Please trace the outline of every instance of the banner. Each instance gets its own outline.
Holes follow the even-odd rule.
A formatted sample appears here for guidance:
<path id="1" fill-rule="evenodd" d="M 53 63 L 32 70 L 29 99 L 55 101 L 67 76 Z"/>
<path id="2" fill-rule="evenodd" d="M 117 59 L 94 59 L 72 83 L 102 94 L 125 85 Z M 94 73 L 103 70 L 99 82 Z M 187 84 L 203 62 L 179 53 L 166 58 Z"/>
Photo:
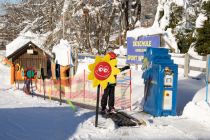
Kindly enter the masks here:
<path id="1" fill-rule="evenodd" d="M 147 47 L 151 47 L 156 48 L 160 47 L 160 37 L 159 35 L 155 35 L 153 36 L 145 36 L 139 37 L 136 41 L 134 38 L 130 37 L 127 38 L 127 58 L 126 63 L 133 64 L 142 64 L 142 60 L 144 56 L 144 52 L 145 52 Z"/>

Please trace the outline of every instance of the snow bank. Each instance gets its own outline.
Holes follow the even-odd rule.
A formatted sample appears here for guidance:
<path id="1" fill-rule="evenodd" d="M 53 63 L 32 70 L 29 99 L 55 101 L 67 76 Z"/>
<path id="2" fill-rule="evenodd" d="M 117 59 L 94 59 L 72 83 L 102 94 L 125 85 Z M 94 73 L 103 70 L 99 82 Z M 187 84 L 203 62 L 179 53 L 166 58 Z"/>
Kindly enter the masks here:
<path id="1" fill-rule="evenodd" d="M 6 51 L 4 50 L 0 50 L 0 56 L 4 57 L 6 55 Z"/>
<path id="2" fill-rule="evenodd" d="M 6 51 L 4 50 L 0 50 L 0 64 L 2 62 L 6 54 Z"/>
<path id="3" fill-rule="evenodd" d="M 115 53 L 119 55 L 119 56 L 123 56 L 127 55 L 127 48 L 125 48 L 122 46 L 120 46 L 119 49 L 115 49 L 114 52 Z"/>
<path id="4" fill-rule="evenodd" d="M 10 67 L 8 67 L 0 63 L 0 91 L 2 89 L 6 89 L 10 87 Z"/>
<path id="5" fill-rule="evenodd" d="M 65 66 L 69 65 L 73 66 L 72 55 L 71 47 L 67 40 L 65 40 L 61 39 L 59 44 L 53 47 L 52 52 L 55 53 L 55 61 L 59 64 L 63 66 Z"/>
<path id="6" fill-rule="evenodd" d="M 83 73 L 85 71 L 83 70 L 89 71 L 88 66 L 89 64 L 94 63 L 95 59 L 90 58 L 86 57 L 83 59 L 79 60 L 78 69 L 77 67 L 76 75 L 79 74 Z"/>
<path id="7" fill-rule="evenodd" d="M 203 123 L 207 125 L 210 125 L 210 104 L 209 104 L 205 101 L 206 97 L 206 87 L 203 88 L 197 92 L 192 101 L 188 103 L 184 109 L 183 114 L 184 117 L 187 117 L 197 121 Z M 210 96 L 208 96 L 208 101 L 210 101 Z M 209 94 L 210 90 L 210 88 L 208 91 Z"/>

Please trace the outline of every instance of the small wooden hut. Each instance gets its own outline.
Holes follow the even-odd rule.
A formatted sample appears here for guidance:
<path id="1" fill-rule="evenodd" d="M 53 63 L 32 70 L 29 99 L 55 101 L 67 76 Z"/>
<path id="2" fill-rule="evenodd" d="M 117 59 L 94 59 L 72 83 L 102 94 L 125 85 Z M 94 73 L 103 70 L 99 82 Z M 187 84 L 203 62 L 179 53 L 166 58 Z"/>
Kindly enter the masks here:
<path id="1" fill-rule="evenodd" d="M 45 40 L 39 36 L 36 36 L 36 34 L 30 33 L 27 34 L 23 35 L 18 37 L 9 44 L 6 47 L 6 56 L 9 61 L 13 64 L 11 67 L 11 84 L 13 84 L 15 80 L 23 80 L 23 76 L 22 71 L 26 69 L 31 68 L 35 70 L 35 71 L 39 71 L 41 69 L 39 68 L 44 68 L 44 73 L 46 77 L 48 69 L 52 68 L 49 66 L 51 61 L 49 60 L 52 58 L 52 54 L 48 51 L 44 49 L 43 45 Z"/>

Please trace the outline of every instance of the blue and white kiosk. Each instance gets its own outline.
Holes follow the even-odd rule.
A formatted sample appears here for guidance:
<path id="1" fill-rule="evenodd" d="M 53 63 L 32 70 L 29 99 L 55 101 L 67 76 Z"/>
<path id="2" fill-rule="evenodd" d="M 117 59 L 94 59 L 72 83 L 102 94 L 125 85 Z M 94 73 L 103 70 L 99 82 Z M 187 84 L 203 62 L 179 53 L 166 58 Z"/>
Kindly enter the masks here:
<path id="1" fill-rule="evenodd" d="M 145 88 L 144 95 L 145 99 L 143 107 L 144 111 L 154 116 L 161 116 L 176 115 L 176 105 L 177 87 L 178 65 L 174 64 L 174 63 L 169 54 L 169 50 L 165 48 L 160 48 L 161 40 L 161 35 L 153 35 L 151 36 L 141 36 L 136 39 L 130 36 L 127 36 L 127 59 L 126 63 L 131 64 L 143 64 L 142 66 L 144 71 L 142 77 L 144 78 Z"/>
<path id="2" fill-rule="evenodd" d="M 154 116 L 161 116 L 176 115 L 176 103 L 177 89 L 178 65 L 174 63 L 171 57 L 168 53 L 168 49 L 164 48 L 151 48 L 149 47 L 144 54 L 143 65 L 144 71 L 142 77 L 144 78 L 145 88 L 144 96 L 145 98 L 144 106 L 143 107 L 144 111 Z"/>

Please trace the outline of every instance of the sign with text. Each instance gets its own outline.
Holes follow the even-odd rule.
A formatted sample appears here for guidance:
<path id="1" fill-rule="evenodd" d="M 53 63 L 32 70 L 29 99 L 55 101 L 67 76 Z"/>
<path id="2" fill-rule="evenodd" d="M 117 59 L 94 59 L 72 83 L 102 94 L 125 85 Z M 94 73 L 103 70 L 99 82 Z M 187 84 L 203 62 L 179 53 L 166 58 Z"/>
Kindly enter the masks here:
<path id="1" fill-rule="evenodd" d="M 134 38 L 130 37 L 127 38 L 127 58 L 126 63 L 133 64 L 142 64 L 142 60 L 144 56 L 144 52 L 145 52 L 147 47 L 151 47 L 156 48 L 160 47 L 160 37 L 159 35 L 155 35 L 153 36 L 143 36 L 139 37 L 136 41 Z"/>

